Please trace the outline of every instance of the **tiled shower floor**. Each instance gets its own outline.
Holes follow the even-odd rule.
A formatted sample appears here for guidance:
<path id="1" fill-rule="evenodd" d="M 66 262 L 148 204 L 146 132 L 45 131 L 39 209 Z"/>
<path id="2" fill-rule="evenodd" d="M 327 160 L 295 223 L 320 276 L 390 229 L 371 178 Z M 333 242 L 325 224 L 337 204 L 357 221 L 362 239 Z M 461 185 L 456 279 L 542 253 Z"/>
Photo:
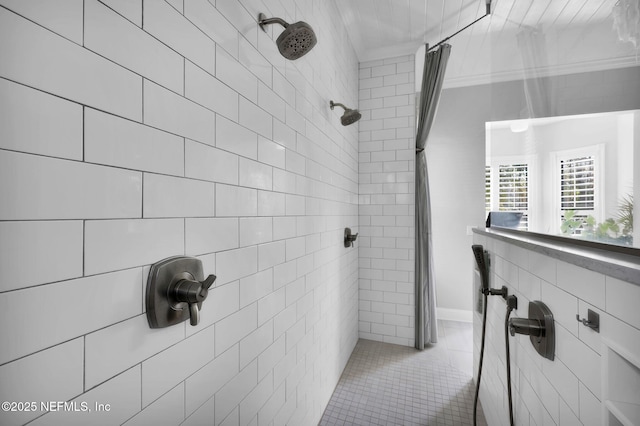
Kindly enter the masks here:
<path id="1" fill-rule="evenodd" d="M 473 424 L 473 402 L 475 389 L 472 378 L 472 324 L 449 321 L 439 321 L 439 343 L 423 351 L 418 351 L 413 348 L 366 340 L 359 340 L 345 368 L 320 422 L 320 426 L 347 425 L 442 425 L 453 426 Z M 482 409 L 478 406 L 478 425 L 486 425 Z"/>

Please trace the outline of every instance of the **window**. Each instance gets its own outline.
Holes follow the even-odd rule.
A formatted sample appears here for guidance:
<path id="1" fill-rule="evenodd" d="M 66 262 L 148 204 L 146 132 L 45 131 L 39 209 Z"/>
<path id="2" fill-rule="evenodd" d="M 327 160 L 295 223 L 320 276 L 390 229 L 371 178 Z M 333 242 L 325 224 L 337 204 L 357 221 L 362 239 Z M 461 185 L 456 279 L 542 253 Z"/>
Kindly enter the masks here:
<path id="1" fill-rule="evenodd" d="M 528 230 L 528 194 L 529 190 L 528 183 L 528 164 L 514 164 L 510 165 L 499 165 L 499 211 L 519 212 L 523 213 L 518 229 L 524 230 Z"/>
<path id="2" fill-rule="evenodd" d="M 587 226 L 593 226 L 595 222 L 596 181 L 595 170 L 595 157 L 591 155 L 559 160 L 560 178 L 560 216 L 562 233 L 572 235 L 581 235 Z"/>
<path id="3" fill-rule="evenodd" d="M 485 166 L 485 212 L 487 213 L 491 211 L 491 167 L 489 166 Z"/>
<path id="4" fill-rule="evenodd" d="M 500 161 L 490 166 L 485 166 L 485 201 L 487 211 L 522 212 L 523 214 L 519 224 L 518 229 L 523 230 L 528 230 L 529 216 L 529 163 L 522 161 Z M 492 171 L 494 176 L 497 175 L 497 180 L 492 178 Z"/>
<path id="5" fill-rule="evenodd" d="M 593 211 L 595 207 L 595 175 L 594 166 L 595 160 L 593 156 L 584 156 L 586 157 L 575 158 L 564 160 L 560 160 L 560 178 L 561 206 L 562 210 L 584 210 Z"/>
<path id="6" fill-rule="evenodd" d="M 601 170 L 604 159 L 604 147 L 600 145 L 592 145 L 576 149 L 552 152 L 551 160 L 555 167 L 554 185 L 555 209 L 554 228 L 556 232 L 568 236 L 591 237 L 597 225 L 603 220 L 604 212 L 602 211 L 603 199 Z"/>
<path id="7" fill-rule="evenodd" d="M 640 149 L 638 142 L 640 135 L 640 110 L 522 119 L 486 123 L 486 148 L 485 165 L 490 167 L 485 172 L 485 204 L 488 190 L 491 211 L 521 209 L 525 215 L 526 231 L 533 233 L 568 237 L 589 244 L 593 242 L 640 248 L 640 226 L 633 227 L 634 212 L 637 223 L 640 195 L 639 177 Z"/>

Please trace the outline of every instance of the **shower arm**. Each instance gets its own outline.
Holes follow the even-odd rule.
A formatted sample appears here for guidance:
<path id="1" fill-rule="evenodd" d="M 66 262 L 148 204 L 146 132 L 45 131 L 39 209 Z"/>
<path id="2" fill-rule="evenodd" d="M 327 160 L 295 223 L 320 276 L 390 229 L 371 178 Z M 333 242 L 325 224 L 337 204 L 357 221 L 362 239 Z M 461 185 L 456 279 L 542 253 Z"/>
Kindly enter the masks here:
<path id="1" fill-rule="evenodd" d="M 340 103 L 335 103 L 337 102 L 330 101 L 330 109 L 333 110 L 335 106 L 339 106 L 343 108 L 346 111 L 350 109 L 346 107 L 346 106 Z"/>
<path id="2" fill-rule="evenodd" d="M 487 0 L 486 3 L 486 11 L 485 15 L 482 16 L 456 32 L 448 37 L 447 37 L 439 42 L 433 46 L 429 48 L 427 48 L 427 52 L 428 52 L 436 48 L 461 32 L 478 22 L 487 16 L 491 14 L 491 10 L 490 9 L 491 5 L 491 1 Z"/>
<path id="3" fill-rule="evenodd" d="M 263 26 L 273 24 L 275 23 L 279 24 L 285 28 L 289 27 L 289 23 L 278 17 L 268 18 L 263 14 L 261 13 L 259 16 L 259 24 L 262 30 L 266 32 L 266 30 Z"/>

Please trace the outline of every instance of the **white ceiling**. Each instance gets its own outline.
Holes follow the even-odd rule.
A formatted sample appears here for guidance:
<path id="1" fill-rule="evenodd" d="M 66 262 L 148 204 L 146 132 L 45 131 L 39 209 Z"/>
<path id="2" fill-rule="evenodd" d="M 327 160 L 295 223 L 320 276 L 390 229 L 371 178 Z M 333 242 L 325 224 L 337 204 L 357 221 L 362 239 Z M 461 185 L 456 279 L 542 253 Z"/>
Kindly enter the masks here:
<path id="1" fill-rule="evenodd" d="M 637 51 L 632 44 L 619 42 L 613 26 L 612 10 L 617 0 L 493 0 L 491 7 L 493 13 L 448 41 L 452 46 L 452 53 L 447 72 L 450 85 L 462 85 L 466 82 L 514 72 L 518 70 L 522 75 L 522 61 L 515 40 L 517 33 L 527 29 L 539 29 L 544 33 L 546 58 L 540 66 L 567 70 L 577 66 L 583 69 L 599 69 L 637 64 Z M 427 42 L 432 46 L 485 14 L 485 0 L 337 0 L 336 5 L 340 11 L 356 53 L 361 62 L 415 53 L 417 48 Z"/>
<path id="2" fill-rule="evenodd" d="M 361 61 L 379 58 L 380 53 L 390 48 L 399 49 L 411 47 L 414 51 L 422 43 L 434 44 L 485 14 L 485 0 L 343 0 L 337 2 L 352 42 Z M 467 30 L 481 37 L 491 33 L 507 32 L 523 26 L 536 27 L 542 25 L 548 29 L 570 25 L 583 25 L 609 18 L 617 0 L 492 0 L 492 14 Z"/>

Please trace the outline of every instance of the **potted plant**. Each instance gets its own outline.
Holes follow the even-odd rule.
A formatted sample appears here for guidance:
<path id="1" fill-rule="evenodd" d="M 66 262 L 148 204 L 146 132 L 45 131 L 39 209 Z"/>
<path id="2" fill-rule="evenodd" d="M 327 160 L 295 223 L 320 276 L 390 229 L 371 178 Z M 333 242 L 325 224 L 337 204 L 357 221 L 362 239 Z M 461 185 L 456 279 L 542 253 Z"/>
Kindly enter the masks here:
<path id="1" fill-rule="evenodd" d="M 561 231 L 563 235 L 574 236 L 595 241 L 619 245 L 633 246 L 633 199 L 632 195 L 627 195 L 623 199 L 619 206 L 616 218 L 608 218 L 602 222 L 598 223 L 595 218 L 591 215 L 584 217 L 577 216 L 577 212 L 573 210 L 565 211 L 561 226 Z"/>

